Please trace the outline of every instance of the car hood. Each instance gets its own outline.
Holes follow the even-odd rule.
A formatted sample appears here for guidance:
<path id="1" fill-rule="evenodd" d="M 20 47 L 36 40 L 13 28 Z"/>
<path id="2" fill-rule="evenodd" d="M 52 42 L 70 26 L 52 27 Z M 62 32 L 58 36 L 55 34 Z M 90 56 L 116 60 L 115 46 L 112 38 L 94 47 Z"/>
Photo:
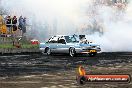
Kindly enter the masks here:
<path id="1" fill-rule="evenodd" d="M 81 43 L 69 43 L 69 45 L 73 45 L 80 46 L 86 47 L 84 46 L 99 46 L 97 44 L 91 43 L 87 44 Z"/>

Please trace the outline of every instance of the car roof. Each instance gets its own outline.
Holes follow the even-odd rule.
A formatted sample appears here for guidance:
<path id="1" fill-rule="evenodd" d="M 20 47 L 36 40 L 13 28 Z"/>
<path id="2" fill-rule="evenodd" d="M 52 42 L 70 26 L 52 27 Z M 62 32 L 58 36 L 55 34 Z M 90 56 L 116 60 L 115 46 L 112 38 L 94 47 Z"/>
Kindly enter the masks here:
<path id="1" fill-rule="evenodd" d="M 72 35 L 80 36 L 78 35 L 75 34 L 71 35 L 57 35 L 53 36 L 53 37 L 57 36 L 55 37 L 59 37 L 70 36 L 74 36 Z"/>

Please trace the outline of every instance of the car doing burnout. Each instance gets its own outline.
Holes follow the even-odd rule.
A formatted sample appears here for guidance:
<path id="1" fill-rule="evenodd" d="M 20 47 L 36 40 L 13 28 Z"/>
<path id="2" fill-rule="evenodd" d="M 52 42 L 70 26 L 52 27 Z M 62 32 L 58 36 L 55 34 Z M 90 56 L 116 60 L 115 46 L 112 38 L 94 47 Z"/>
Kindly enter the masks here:
<path id="1" fill-rule="evenodd" d="M 101 49 L 99 45 L 94 44 L 90 42 L 90 43 L 86 41 L 85 42 L 81 42 L 79 35 L 68 35 L 70 36 L 64 35 L 56 35 L 58 36 L 53 36 L 45 43 L 40 43 L 40 47 L 39 45 L 41 51 L 43 52 L 41 53 L 47 53 L 47 55 L 50 55 L 54 53 L 66 53 L 73 57 L 77 55 L 78 54 L 89 54 L 91 56 L 95 56 L 99 51 L 100 53 Z"/>

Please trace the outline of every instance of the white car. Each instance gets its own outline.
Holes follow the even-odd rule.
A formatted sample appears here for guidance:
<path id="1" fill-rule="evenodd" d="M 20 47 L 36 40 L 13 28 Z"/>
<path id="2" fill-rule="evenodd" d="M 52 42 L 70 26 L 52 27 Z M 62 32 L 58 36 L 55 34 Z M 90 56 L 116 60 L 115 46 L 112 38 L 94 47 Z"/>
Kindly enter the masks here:
<path id="1" fill-rule="evenodd" d="M 75 35 L 68 35 L 70 36 L 64 35 L 56 35 L 58 36 L 53 36 L 45 43 L 40 43 L 39 47 L 42 52 L 43 53 L 47 53 L 47 55 L 49 55 L 53 53 L 67 53 L 72 57 L 76 56 L 78 54 L 89 54 L 91 56 L 95 56 L 98 52 L 102 51 L 101 50 L 100 46 L 86 41 L 85 42 L 83 41 L 81 42 L 79 38 L 79 36 Z"/>

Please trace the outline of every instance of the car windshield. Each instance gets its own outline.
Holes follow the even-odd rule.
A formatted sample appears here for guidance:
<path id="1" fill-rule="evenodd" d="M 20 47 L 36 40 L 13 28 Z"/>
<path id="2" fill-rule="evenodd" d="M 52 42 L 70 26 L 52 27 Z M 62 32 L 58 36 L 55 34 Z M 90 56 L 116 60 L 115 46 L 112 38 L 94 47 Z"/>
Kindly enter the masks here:
<path id="1" fill-rule="evenodd" d="M 79 38 L 78 37 L 73 35 L 74 36 L 65 36 L 66 42 L 69 43 L 78 43 L 79 42 Z"/>

